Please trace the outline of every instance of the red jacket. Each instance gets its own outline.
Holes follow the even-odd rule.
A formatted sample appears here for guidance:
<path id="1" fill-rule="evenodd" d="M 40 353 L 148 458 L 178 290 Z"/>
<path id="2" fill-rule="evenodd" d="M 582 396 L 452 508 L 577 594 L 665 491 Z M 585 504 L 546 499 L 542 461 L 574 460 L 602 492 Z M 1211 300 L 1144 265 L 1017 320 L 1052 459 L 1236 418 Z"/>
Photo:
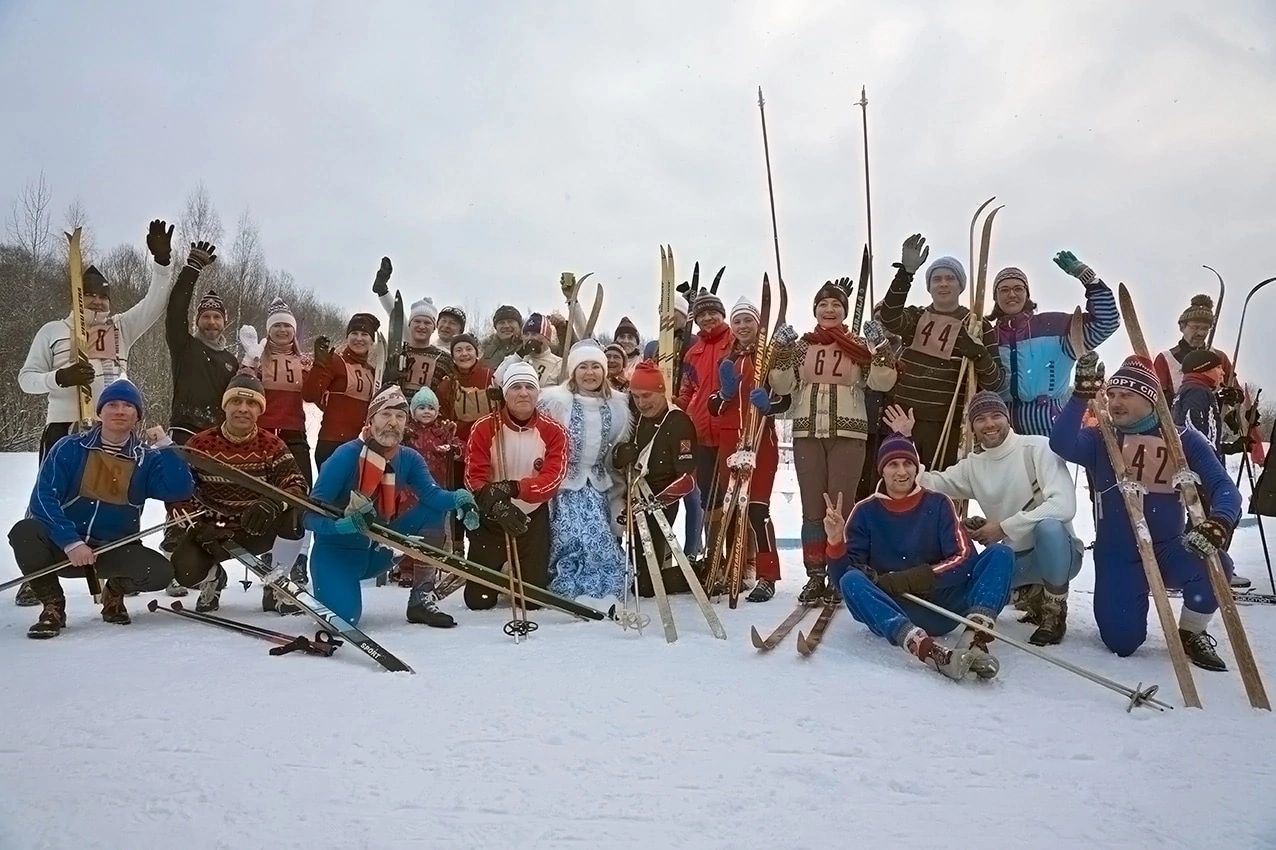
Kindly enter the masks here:
<path id="1" fill-rule="evenodd" d="M 718 388 L 718 365 L 731 349 L 733 341 L 729 326 L 725 322 L 711 334 L 698 332 L 695 341 L 687 351 L 684 362 L 682 382 L 677 403 L 692 419 L 700 445 L 714 447 L 719 446 L 721 425 L 709 412 L 709 399 Z"/>
<path id="2" fill-rule="evenodd" d="M 346 442 L 359 435 L 367 419 L 367 411 L 374 392 L 375 372 L 365 358 L 357 358 L 344 346 L 331 356 L 326 364 L 315 364 L 305 379 L 302 392 L 304 400 L 318 405 L 324 412 L 318 438 L 325 441 Z"/>
<path id="3" fill-rule="evenodd" d="M 269 345 L 262 355 L 260 365 L 255 371 L 255 375 L 263 382 L 267 407 L 258 422 L 258 427 L 270 431 L 295 431 L 304 433 L 306 428 L 303 393 L 305 381 L 312 368 L 312 357 L 308 354 L 301 354 L 294 343 L 291 352 L 277 353 L 269 350 Z"/>
<path id="4" fill-rule="evenodd" d="M 454 463 L 462 460 L 464 445 L 458 436 L 456 422 L 440 418 L 428 426 L 415 422 L 410 423 L 408 444 L 422 455 L 431 475 L 439 486 L 445 489 L 454 489 L 452 474 Z"/>
<path id="5" fill-rule="evenodd" d="M 744 413 L 751 408 L 750 394 L 755 387 L 755 345 L 745 349 L 732 348 L 724 359 L 732 359 L 741 378 L 737 395 L 729 400 L 723 399 L 719 390 L 715 390 L 708 402 L 709 413 L 715 418 L 723 444 L 730 445 L 738 440 Z M 787 410 L 791 401 L 791 396 L 776 396 L 765 377 L 762 385 L 768 389 L 771 399 L 771 412 L 768 416 L 768 424 L 773 423 L 773 416 Z"/>
<path id="6" fill-rule="evenodd" d="M 476 491 L 489 482 L 499 480 L 516 480 L 520 490 L 515 503 L 529 513 L 539 505 L 550 501 L 557 493 L 566 475 L 568 438 L 566 430 L 552 418 L 535 413 L 527 423 L 515 423 L 502 409 L 478 420 L 471 429 L 465 452 L 465 489 Z M 503 469 L 496 469 L 495 442 L 499 433 L 505 465 Z"/>

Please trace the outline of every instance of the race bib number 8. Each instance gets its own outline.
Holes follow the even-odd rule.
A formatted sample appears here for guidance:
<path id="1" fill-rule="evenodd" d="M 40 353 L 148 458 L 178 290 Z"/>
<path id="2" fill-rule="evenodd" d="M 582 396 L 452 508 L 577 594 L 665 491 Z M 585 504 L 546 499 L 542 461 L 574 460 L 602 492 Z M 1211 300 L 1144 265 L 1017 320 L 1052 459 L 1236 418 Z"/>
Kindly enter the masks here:
<path id="1" fill-rule="evenodd" d="M 835 345 L 809 345 L 799 369 L 799 377 L 802 382 L 809 384 L 830 384 L 848 386 L 856 383 L 858 371 L 850 359 L 842 349 Z"/>
<path id="2" fill-rule="evenodd" d="M 118 345 L 116 329 L 112 324 L 102 324 L 89 327 L 86 332 L 88 345 L 88 359 L 113 361 L 118 358 Z"/>
<path id="3" fill-rule="evenodd" d="M 1163 439 L 1149 436 L 1126 436 L 1122 445 L 1122 451 L 1130 477 L 1144 486 L 1149 493 L 1166 494 L 1176 493 L 1173 483 L 1173 470 L 1168 450 Z"/>
<path id="4" fill-rule="evenodd" d="M 924 311 L 919 319 L 910 348 L 916 351 L 941 359 L 951 358 L 962 324 L 960 319 Z"/>

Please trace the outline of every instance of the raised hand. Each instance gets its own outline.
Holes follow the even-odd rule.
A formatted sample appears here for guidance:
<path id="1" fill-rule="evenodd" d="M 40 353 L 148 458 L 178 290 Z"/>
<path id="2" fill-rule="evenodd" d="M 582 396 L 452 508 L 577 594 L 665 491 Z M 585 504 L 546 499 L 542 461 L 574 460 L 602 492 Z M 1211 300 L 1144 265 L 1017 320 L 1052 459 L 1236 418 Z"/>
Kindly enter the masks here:
<path id="1" fill-rule="evenodd" d="M 1070 251 L 1061 251 L 1054 256 L 1053 260 L 1057 266 L 1067 274 L 1076 278 L 1087 285 L 1095 279 L 1096 275 L 1090 267 L 1081 261 Z"/>
<path id="2" fill-rule="evenodd" d="M 324 367 L 328 365 L 333 355 L 333 350 L 329 339 L 325 336 L 321 335 L 315 339 L 313 346 L 313 361 L 316 366 Z"/>
<path id="3" fill-rule="evenodd" d="M 1075 373 L 1073 394 L 1080 398 L 1093 400 L 1103 386 L 1105 375 L 1105 369 L 1096 352 L 1088 352 L 1077 361 Z"/>
<path id="4" fill-rule="evenodd" d="M 393 270 L 391 262 L 388 257 L 383 257 L 375 277 L 372 289 L 374 293 L 379 296 L 383 296 L 388 294 L 388 282 L 392 274 Z"/>
<path id="5" fill-rule="evenodd" d="M 845 519 L 842 514 L 843 502 L 843 494 L 839 492 L 835 503 L 826 492 L 823 496 L 826 506 L 826 511 L 823 519 L 823 523 L 827 541 L 831 545 L 841 544 L 845 539 Z"/>
<path id="6" fill-rule="evenodd" d="M 925 262 L 929 255 L 929 248 L 926 244 L 925 238 L 920 234 L 914 234 L 905 240 L 902 248 L 901 261 L 894 265 L 902 269 L 910 274 L 914 274 Z"/>
<path id="7" fill-rule="evenodd" d="M 896 433 L 911 438 L 916 422 L 914 413 L 912 409 L 906 409 L 899 405 L 893 403 L 882 412 L 882 421 Z"/>
<path id="8" fill-rule="evenodd" d="M 212 243 L 205 241 L 191 242 L 186 265 L 198 272 L 216 261 L 215 247 Z"/>
<path id="9" fill-rule="evenodd" d="M 157 263 L 162 266 L 168 266 L 171 261 L 172 237 L 175 227 L 162 220 L 153 220 L 149 226 L 146 242 L 148 250 L 152 255 Z"/>

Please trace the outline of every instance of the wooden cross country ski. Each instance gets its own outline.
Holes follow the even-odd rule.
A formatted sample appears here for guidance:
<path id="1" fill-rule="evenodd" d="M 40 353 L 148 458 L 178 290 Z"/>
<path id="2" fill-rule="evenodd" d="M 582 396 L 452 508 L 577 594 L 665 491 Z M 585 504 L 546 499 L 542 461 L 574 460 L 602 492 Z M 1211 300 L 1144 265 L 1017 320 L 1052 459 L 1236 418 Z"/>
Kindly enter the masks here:
<path id="1" fill-rule="evenodd" d="M 1218 555 L 1214 553 L 1206 561 L 1206 569 L 1251 706 L 1271 710 L 1270 704 L 1226 575 Z M 1165 444 L 1177 472 L 1175 482 L 1191 522 L 1198 525 L 1207 519 L 1196 483 L 1188 465 L 1180 433 L 1174 422 L 1164 395 L 1157 394 L 1155 407 Z M 1123 321 L 1135 353 L 1150 360 L 1149 350 L 1130 294 L 1125 284 L 1120 283 L 1118 298 Z"/>
<path id="2" fill-rule="evenodd" d="M 675 307 L 675 266 L 672 246 L 665 245 L 660 247 L 660 264 L 659 331 L 657 355 L 658 367 L 664 382 L 667 401 L 672 402 L 675 380 L 677 351 L 675 345 L 676 316 Z"/>
<path id="3" fill-rule="evenodd" d="M 839 602 L 826 602 L 810 633 L 806 634 L 799 631 L 797 642 L 797 652 L 804 657 L 809 657 L 817 649 L 821 642 L 831 619 L 838 609 L 843 605 Z"/>
<path id="4" fill-rule="evenodd" d="M 726 639 L 726 631 L 716 613 L 709 602 L 708 598 L 685 553 L 682 549 L 662 509 L 657 503 L 650 486 L 645 477 L 638 477 L 636 483 L 641 501 L 639 510 L 654 518 L 658 528 L 664 536 L 673 559 L 681 571 L 691 593 L 715 638 Z"/>
<path id="5" fill-rule="evenodd" d="M 751 627 L 751 640 L 753 647 L 766 653 L 778 646 L 782 641 L 811 611 L 817 609 L 817 605 L 799 603 L 789 615 L 764 640 L 761 636 L 756 627 Z"/>
<path id="6" fill-rule="evenodd" d="M 86 318 L 86 301 L 83 276 L 83 259 L 81 249 L 82 228 L 77 227 L 70 233 L 65 234 L 68 241 L 68 263 L 71 303 L 70 363 L 82 362 L 89 363 Z M 84 432 L 92 428 L 95 420 L 92 385 L 78 387 L 76 392 L 77 418 L 71 429 L 72 433 Z M 86 583 L 95 603 L 101 603 L 101 586 L 93 566 L 88 564 L 84 569 Z"/>

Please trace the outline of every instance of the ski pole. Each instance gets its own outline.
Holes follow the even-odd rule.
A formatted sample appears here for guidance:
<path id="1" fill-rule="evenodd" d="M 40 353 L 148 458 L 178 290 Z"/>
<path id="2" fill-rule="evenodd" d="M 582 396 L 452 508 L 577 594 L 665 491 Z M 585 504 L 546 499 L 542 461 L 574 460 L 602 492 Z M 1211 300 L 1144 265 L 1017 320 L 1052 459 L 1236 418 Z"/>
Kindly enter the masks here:
<path id="1" fill-rule="evenodd" d="M 178 516 L 159 524 L 112 542 L 107 543 L 93 549 L 96 556 L 140 540 L 145 537 L 166 529 L 172 525 L 187 522 L 205 513 L 205 509 L 200 508 L 191 513 Z M 58 572 L 71 566 L 70 560 L 65 560 L 7 581 L 0 583 L 0 592 L 33 580 Z"/>
<path id="2" fill-rule="evenodd" d="M 1276 592 L 1276 580 L 1273 576 L 1272 562 L 1262 519 L 1262 515 L 1255 515 L 1258 527 L 1269 579 L 1274 592 Z M 1251 501 L 1252 500 L 1256 484 L 1252 466 L 1250 462 L 1248 452 L 1241 455 L 1241 465 L 1248 478 Z"/>
<path id="3" fill-rule="evenodd" d="M 273 655 L 281 655 L 300 650 L 310 654 L 330 657 L 342 643 L 326 632 L 316 632 L 314 640 L 303 636 L 293 636 L 262 627 L 236 621 L 201 612 L 191 611 L 184 608 L 180 601 L 174 601 L 167 607 L 160 606 L 157 600 L 151 599 L 146 608 L 151 612 L 163 611 L 181 617 L 250 636 L 260 638 L 279 645 L 269 652 Z"/>
<path id="4" fill-rule="evenodd" d="M 1127 711 L 1138 705 L 1147 704 L 1160 710 L 1171 709 L 1174 707 L 1153 697 L 1160 686 L 1151 685 L 1144 689 L 1142 682 L 1135 688 L 1128 687 L 1047 653 L 1033 646 L 998 632 L 912 594 L 904 593 L 902 598 L 968 627 L 984 632 L 997 639 L 1104 687 L 1122 694 L 1130 700 Z"/>

